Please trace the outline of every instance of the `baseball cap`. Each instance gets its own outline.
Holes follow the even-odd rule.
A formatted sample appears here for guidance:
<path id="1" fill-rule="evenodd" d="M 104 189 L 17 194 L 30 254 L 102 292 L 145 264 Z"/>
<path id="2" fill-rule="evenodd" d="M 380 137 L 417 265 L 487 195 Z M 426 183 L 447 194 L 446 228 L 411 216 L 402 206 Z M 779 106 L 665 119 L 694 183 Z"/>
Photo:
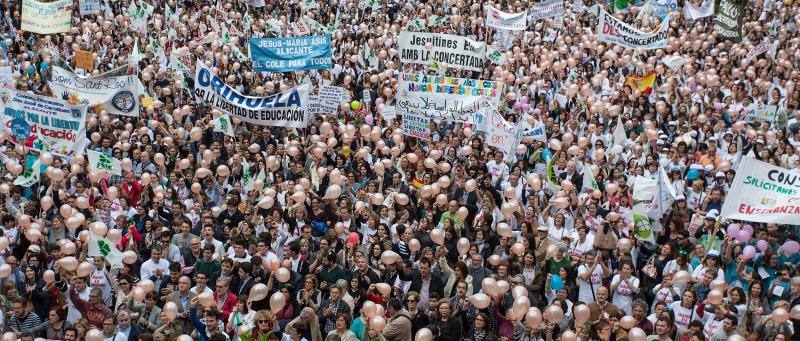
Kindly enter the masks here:
<path id="1" fill-rule="evenodd" d="M 710 257 L 718 257 L 720 256 L 719 251 L 713 249 L 709 251 L 707 255 Z"/>
<path id="2" fill-rule="evenodd" d="M 37 253 L 37 254 L 41 252 L 41 248 L 39 246 L 35 245 L 30 245 L 27 250 L 28 251 L 33 253 Z"/>
<path id="3" fill-rule="evenodd" d="M 698 178 L 699 173 L 697 169 L 690 169 L 687 173 L 687 179 L 690 180 L 694 180 Z"/>
<path id="4" fill-rule="evenodd" d="M 726 177 L 724 173 L 720 171 L 718 171 L 715 175 L 716 178 L 724 178 Z"/>

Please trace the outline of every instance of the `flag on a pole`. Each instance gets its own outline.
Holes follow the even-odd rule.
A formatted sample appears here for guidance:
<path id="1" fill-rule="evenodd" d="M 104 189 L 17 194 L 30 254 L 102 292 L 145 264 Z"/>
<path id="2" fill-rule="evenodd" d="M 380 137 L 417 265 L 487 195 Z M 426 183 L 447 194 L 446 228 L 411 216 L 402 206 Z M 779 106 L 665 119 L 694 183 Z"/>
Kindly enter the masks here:
<path id="1" fill-rule="evenodd" d="M 87 150 L 87 154 L 91 168 L 97 171 L 105 171 L 110 174 L 122 176 L 121 161 L 114 158 L 103 153 L 88 149 Z"/>
<path id="2" fill-rule="evenodd" d="M 235 135 L 230 117 L 226 114 L 223 114 L 218 117 L 212 120 L 215 132 L 221 132 L 228 136 L 235 137 Z"/>
<path id="3" fill-rule="evenodd" d="M 29 157 L 26 163 L 25 171 L 15 179 L 13 184 L 18 186 L 25 187 L 30 187 L 37 183 L 40 179 L 41 169 L 41 163 L 38 157 L 32 157 L 36 159 L 34 160 Z"/>
<path id="4" fill-rule="evenodd" d="M 584 163 L 583 168 L 583 178 L 582 182 L 583 190 L 599 190 L 599 187 L 596 181 L 592 170 L 590 165 Z"/>
<path id="5" fill-rule="evenodd" d="M 653 235 L 652 222 L 650 218 L 644 211 L 641 205 L 634 205 L 632 212 L 633 212 L 633 234 L 637 239 L 648 242 L 655 243 L 655 240 Z"/>
<path id="6" fill-rule="evenodd" d="M 560 180 L 555 172 L 554 158 L 550 155 L 547 159 L 546 174 L 547 180 L 552 191 L 555 193 L 561 190 Z"/>
<path id="7" fill-rule="evenodd" d="M 627 141 L 627 136 L 625 132 L 624 125 L 621 116 L 623 115 L 617 115 L 617 123 L 614 131 L 612 147 L 618 145 L 624 147 Z"/>
<path id="8" fill-rule="evenodd" d="M 123 264 L 123 257 L 122 252 L 120 252 L 112 242 L 105 238 L 94 234 L 90 232 L 89 235 L 89 243 L 88 256 L 93 257 L 104 257 L 110 264 L 112 269 L 122 268 Z"/>

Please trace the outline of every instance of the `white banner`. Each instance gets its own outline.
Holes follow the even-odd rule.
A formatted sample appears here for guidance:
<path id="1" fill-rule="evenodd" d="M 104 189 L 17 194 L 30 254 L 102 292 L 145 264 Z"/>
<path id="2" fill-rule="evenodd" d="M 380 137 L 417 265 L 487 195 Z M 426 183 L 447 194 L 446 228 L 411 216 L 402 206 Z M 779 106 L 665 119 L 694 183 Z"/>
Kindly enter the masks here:
<path id="1" fill-rule="evenodd" d="M 351 102 L 351 97 L 347 89 L 342 87 L 327 85 L 321 85 L 319 91 L 319 96 L 320 100 L 323 100 L 336 103 L 336 104 L 347 103 Z"/>
<path id="2" fill-rule="evenodd" d="M 533 4 L 530 14 L 530 20 L 534 21 L 554 17 L 563 17 L 565 13 L 564 2 L 563 0 L 548 0 Z"/>
<path id="3" fill-rule="evenodd" d="M 5 88 L 11 88 L 11 89 L 15 88 L 15 83 L 12 66 L 5 66 L 0 68 L 0 87 Z"/>
<path id="4" fill-rule="evenodd" d="M 489 5 L 487 9 L 486 25 L 498 29 L 522 31 L 527 27 L 527 13 L 523 12 L 519 13 L 509 13 L 501 11 Z"/>
<path id="5" fill-rule="evenodd" d="M 47 151 L 55 154 L 68 156 L 74 153 L 82 153 L 87 143 L 85 122 L 87 105 L 71 105 L 67 102 L 49 97 L 35 95 L 10 89 L 4 89 L 9 98 L 3 98 L 5 105 L 2 115 L 2 130 L 6 131 L 14 143 L 20 144 L 38 151 Z"/>
<path id="6" fill-rule="evenodd" d="M 796 225 L 800 219 L 800 171 L 796 169 L 790 170 L 772 165 L 755 159 L 745 157 L 741 161 L 721 210 L 720 219 L 732 219 L 755 222 L 786 224 Z"/>
<path id="7" fill-rule="evenodd" d="M 309 98 L 308 114 L 312 116 L 327 114 L 328 115 L 336 115 L 338 111 L 339 104 L 322 98 L 321 96 L 315 95 L 310 95 Z"/>
<path id="8" fill-rule="evenodd" d="M 258 125 L 303 128 L 307 127 L 310 118 L 307 112 L 309 101 L 309 86 L 304 84 L 288 90 L 282 93 L 278 93 L 267 97 L 253 97 L 242 95 L 218 77 L 212 74 L 211 69 L 207 68 L 203 62 L 198 61 L 196 70 L 194 92 L 195 98 L 202 101 L 219 110 L 245 122 Z"/>
<path id="9" fill-rule="evenodd" d="M 497 148 L 507 155 L 509 157 L 514 154 L 515 148 L 519 144 L 520 138 L 518 127 L 517 125 L 507 122 L 502 116 L 494 107 L 489 111 L 488 118 L 488 127 L 487 140 L 489 145 Z"/>
<path id="10" fill-rule="evenodd" d="M 100 76 L 92 78 L 84 77 L 57 66 L 53 66 L 51 79 L 49 84 L 54 96 L 73 103 L 87 104 L 91 107 L 100 107 L 112 114 L 135 117 L 139 117 L 139 108 L 140 104 L 137 76 L 120 76 L 114 77 Z"/>
<path id="11" fill-rule="evenodd" d="M 463 69 L 473 71 L 482 71 L 484 65 L 486 45 L 485 43 L 477 41 L 464 37 L 444 34 L 401 31 L 398 42 L 402 63 L 430 65 L 432 60 L 438 62 L 439 64 L 444 63 L 451 67 L 456 67 L 461 66 Z M 425 48 L 428 43 L 432 45 L 431 49 Z"/>
<path id="12" fill-rule="evenodd" d="M 766 41 L 763 42 L 756 46 L 746 54 L 746 59 L 751 59 L 760 55 L 770 50 L 770 46 L 772 46 Z"/>
<path id="13" fill-rule="evenodd" d="M 666 47 L 669 28 L 670 15 L 661 22 L 657 30 L 650 32 L 643 32 L 615 18 L 610 14 L 601 8 L 599 12 L 596 33 L 600 41 L 616 44 L 626 48 L 648 50 L 657 49 Z"/>
<path id="14" fill-rule="evenodd" d="M 73 6 L 73 0 L 59 0 L 51 2 L 41 2 L 34 0 L 22 0 L 21 30 L 24 31 L 42 34 L 50 34 L 70 31 L 71 18 Z"/>
<path id="15" fill-rule="evenodd" d="M 714 15 L 714 0 L 705 0 L 698 5 L 696 5 L 688 1 L 684 2 L 684 16 L 686 20 L 696 20 Z"/>
<path id="16" fill-rule="evenodd" d="M 97 14 L 101 13 L 101 5 L 100 0 L 79 0 L 79 7 L 80 15 L 83 16 Z"/>
<path id="17" fill-rule="evenodd" d="M 436 120 L 450 120 L 469 123 L 476 123 L 475 113 L 489 108 L 482 100 L 485 96 L 492 105 L 498 105 L 502 94 L 503 82 L 498 82 L 439 76 L 433 76 L 418 74 L 399 74 L 398 79 L 397 114 L 415 113 Z"/>

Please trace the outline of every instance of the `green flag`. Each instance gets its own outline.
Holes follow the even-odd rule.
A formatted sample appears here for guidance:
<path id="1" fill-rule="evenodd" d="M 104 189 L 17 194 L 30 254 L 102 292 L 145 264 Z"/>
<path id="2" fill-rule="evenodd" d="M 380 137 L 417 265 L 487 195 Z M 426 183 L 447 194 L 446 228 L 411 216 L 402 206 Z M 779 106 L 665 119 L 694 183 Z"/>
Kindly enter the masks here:
<path id="1" fill-rule="evenodd" d="M 633 211 L 633 216 L 634 236 L 638 239 L 643 241 L 647 241 L 653 243 L 655 242 L 652 229 L 652 225 L 653 221 L 648 217 L 646 213 L 640 212 L 639 205 L 635 205 Z"/>
<path id="2" fill-rule="evenodd" d="M 97 171 L 105 171 L 110 174 L 117 175 L 122 175 L 121 161 L 114 158 L 103 153 L 92 150 L 87 149 L 87 154 L 91 168 Z"/>
<path id="3" fill-rule="evenodd" d="M 104 257 L 111 265 L 111 269 L 122 268 L 123 264 L 123 255 L 110 240 L 90 232 L 89 235 L 89 243 L 88 256 L 93 257 Z"/>
<path id="4" fill-rule="evenodd" d="M 228 114 L 223 114 L 211 121 L 214 126 L 214 132 L 221 132 L 227 136 L 236 137 L 233 129 L 233 125 L 230 118 Z"/>
<path id="5" fill-rule="evenodd" d="M 549 155 L 546 168 L 546 172 L 547 180 L 553 193 L 557 192 L 561 190 L 560 181 L 555 171 L 554 159 Z"/>
<path id="6" fill-rule="evenodd" d="M 37 183 L 40 179 L 41 169 L 41 163 L 38 157 L 35 157 L 35 161 L 26 168 L 22 174 L 21 174 L 15 179 L 13 184 L 23 187 L 30 187 Z"/>

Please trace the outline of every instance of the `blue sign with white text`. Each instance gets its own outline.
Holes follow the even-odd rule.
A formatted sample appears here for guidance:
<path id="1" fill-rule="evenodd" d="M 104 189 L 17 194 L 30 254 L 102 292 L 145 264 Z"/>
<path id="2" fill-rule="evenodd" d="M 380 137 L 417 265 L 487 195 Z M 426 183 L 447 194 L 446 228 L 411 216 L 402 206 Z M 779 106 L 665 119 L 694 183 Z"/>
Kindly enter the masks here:
<path id="1" fill-rule="evenodd" d="M 307 37 L 265 38 L 250 38 L 250 51 L 254 72 L 281 72 L 322 69 L 332 68 L 332 53 L 329 36 L 309 36 Z"/>

